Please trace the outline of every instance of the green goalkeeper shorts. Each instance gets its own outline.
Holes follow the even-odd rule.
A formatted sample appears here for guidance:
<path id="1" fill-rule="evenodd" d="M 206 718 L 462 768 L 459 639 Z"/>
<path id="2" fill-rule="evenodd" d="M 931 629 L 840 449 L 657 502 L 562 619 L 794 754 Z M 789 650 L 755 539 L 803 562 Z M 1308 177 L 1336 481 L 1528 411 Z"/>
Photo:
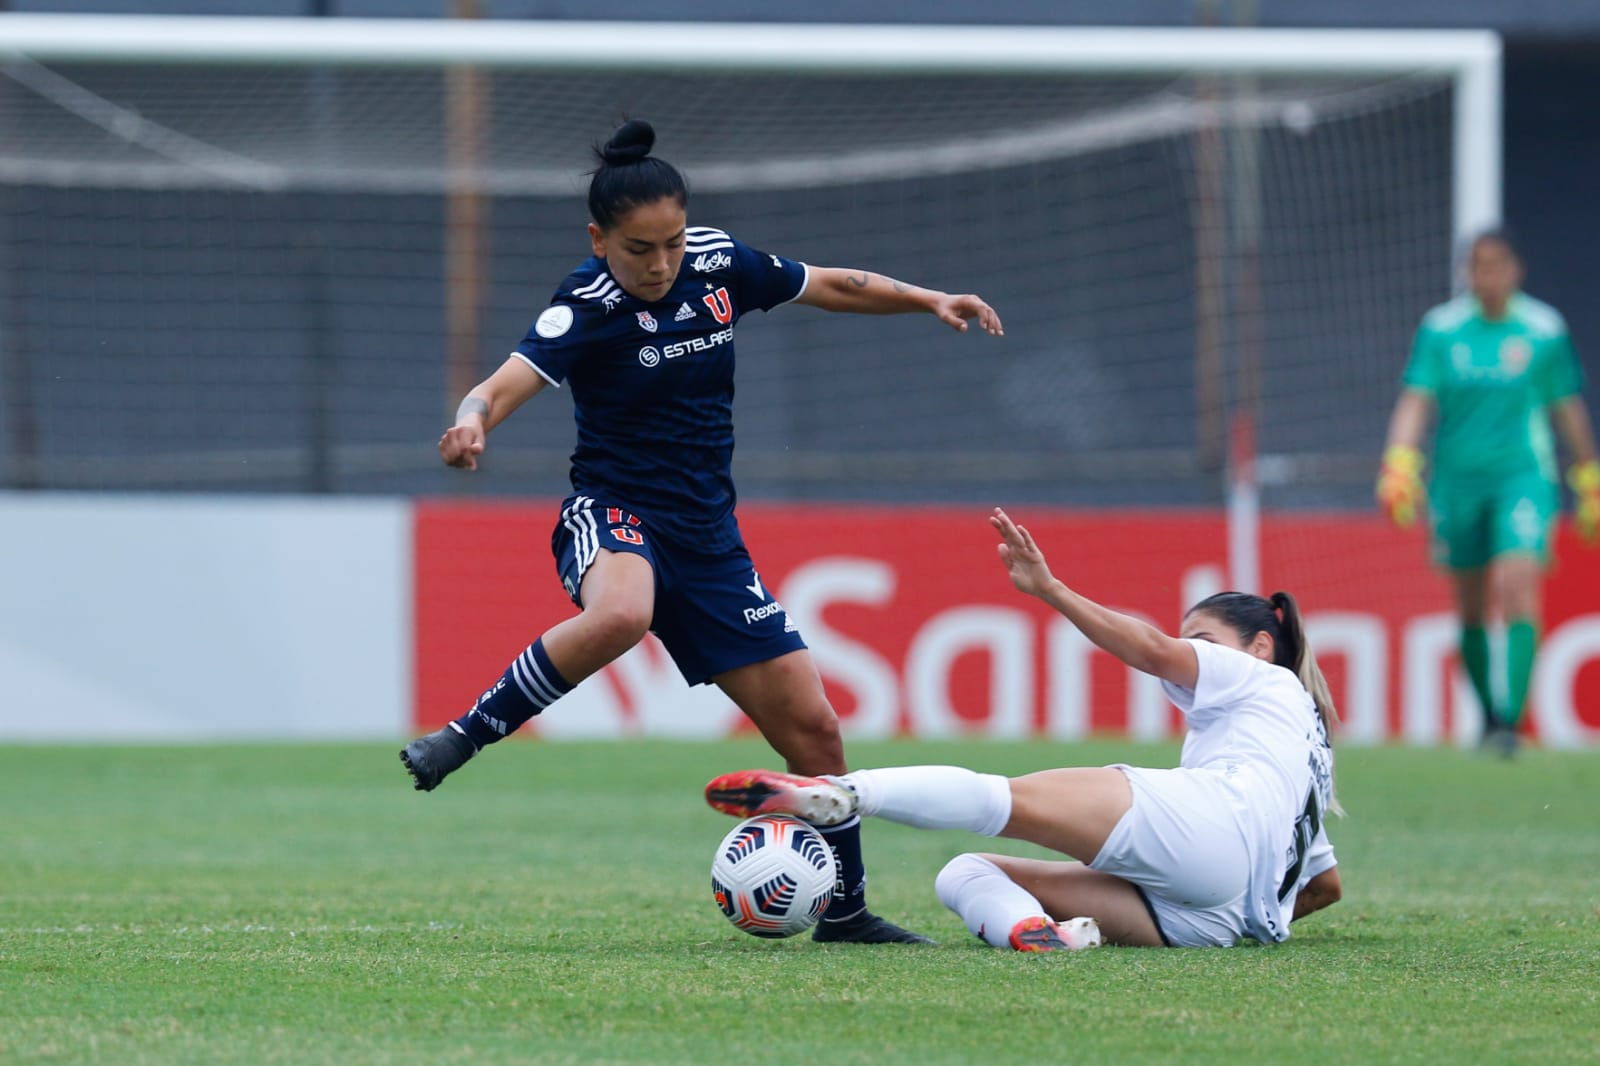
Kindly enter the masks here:
<path id="1" fill-rule="evenodd" d="M 1497 479 L 1435 478 L 1429 489 L 1429 507 L 1432 531 L 1431 548 L 1435 564 L 1454 570 L 1480 569 L 1504 554 L 1530 555 L 1547 564 L 1552 531 L 1560 506 L 1558 487 L 1535 470 Z"/>

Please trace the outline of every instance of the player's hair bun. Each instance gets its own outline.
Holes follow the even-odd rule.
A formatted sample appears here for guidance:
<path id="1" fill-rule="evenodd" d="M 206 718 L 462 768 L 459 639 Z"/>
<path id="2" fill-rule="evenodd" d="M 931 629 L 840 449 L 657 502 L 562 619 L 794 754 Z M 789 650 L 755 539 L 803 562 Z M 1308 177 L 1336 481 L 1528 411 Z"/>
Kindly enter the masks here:
<path id="1" fill-rule="evenodd" d="M 655 131 L 649 122 L 631 118 L 617 128 L 604 144 L 594 144 L 593 151 L 598 164 L 592 172 L 588 195 L 589 212 L 595 224 L 602 230 L 610 231 L 621 218 L 640 205 L 656 203 L 664 199 L 674 200 L 681 208 L 687 204 L 687 186 L 682 176 L 669 162 L 650 154 L 655 141 Z"/>
<path id="2" fill-rule="evenodd" d="M 655 141 L 655 132 L 650 123 L 641 119 L 630 119 L 617 128 L 608 141 L 597 149 L 597 154 L 603 163 L 610 166 L 624 165 L 636 163 L 648 157 Z"/>

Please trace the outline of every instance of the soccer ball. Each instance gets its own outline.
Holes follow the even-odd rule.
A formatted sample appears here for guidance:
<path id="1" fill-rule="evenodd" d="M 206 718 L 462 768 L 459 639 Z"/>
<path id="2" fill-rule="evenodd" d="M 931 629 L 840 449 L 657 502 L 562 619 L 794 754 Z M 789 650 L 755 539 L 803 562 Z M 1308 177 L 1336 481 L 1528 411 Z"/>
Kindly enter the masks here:
<path id="1" fill-rule="evenodd" d="M 744 820 L 725 836 L 715 853 L 711 868 L 713 897 L 731 923 L 750 934 L 765 938 L 785 938 L 814 927 L 830 902 L 838 873 L 832 849 L 817 830 L 799 819 L 783 815 L 761 815 Z"/>

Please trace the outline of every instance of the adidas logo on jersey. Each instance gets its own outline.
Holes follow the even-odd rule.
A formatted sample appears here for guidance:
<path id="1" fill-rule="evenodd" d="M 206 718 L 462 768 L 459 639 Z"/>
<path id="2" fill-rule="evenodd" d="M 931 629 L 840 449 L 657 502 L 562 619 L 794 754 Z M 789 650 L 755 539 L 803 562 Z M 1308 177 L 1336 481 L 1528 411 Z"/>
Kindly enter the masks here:
<path id="1" fill-rule="evenodd" d="M 694 318 L 696 313 L 692 307 L 686 302 L 680 306 L 674 317 L 674 322 L 682 322 Z"/>

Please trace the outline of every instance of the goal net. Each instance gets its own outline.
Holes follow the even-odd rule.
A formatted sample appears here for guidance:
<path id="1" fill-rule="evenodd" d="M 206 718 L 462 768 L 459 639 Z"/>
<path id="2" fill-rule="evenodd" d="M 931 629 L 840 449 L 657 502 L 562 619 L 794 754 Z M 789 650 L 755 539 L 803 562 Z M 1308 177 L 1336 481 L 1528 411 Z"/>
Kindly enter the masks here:
<path id="1" fill-rule="evenodd" d="M 561 278 L 588 253 L 583 200 L 589 147 L 627 115 L 655 123 L 658 151 L 689 177 L 691 223 L 724 227 L 752 245 L 816 264 L 862 267 L 936 288 L 982 293 L 1005 318 L 1003 347 L 918 322 L 782 310 L 741 331 L 736 472 L 744 495 L 787 499 L 1036 500 L 1070 504 L 1215 504 L 1224 498 L 1230 435 L 1245 425 L 1276 503 L 1343 506 L 1363 502 L 1400 362 L 1420 310 L 1448 294 L 1453 238 L 1498 214 L 1498 49 L 1489 35 L 548 23 L 0 17 L 0 487 L 450 492 L 430 448 L 461 392 L 505 358 Z M 565 416 L 515 419 L 498 432 L 492 462 L 509 476 L 479 489 L 561 495 L 572 425 Z"/>

